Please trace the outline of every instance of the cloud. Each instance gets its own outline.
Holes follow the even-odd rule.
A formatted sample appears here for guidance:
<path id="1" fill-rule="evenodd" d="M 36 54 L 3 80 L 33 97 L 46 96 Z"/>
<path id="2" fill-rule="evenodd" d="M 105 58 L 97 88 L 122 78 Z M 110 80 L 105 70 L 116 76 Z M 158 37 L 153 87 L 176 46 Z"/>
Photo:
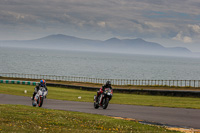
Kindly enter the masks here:
<path id="1" fill-rule="evenodd" d="M 190 43 L 194 41 L 194 37 L 199 39 L 200 29 L 199 23 L 200 17 L 200 12 L 199 8 L 200 2 L 199 0 L 127 0 L 102 0 L 98 1 L 90 0 L 36 0 L 32 1 L 22 0 L 0 0 L 0 29 L 7 27 L 8 33 L 12 33 L 13 29 L 17 30 L 25 38 L 31 38 L 31 36 L 39 35 L 43 34 L 43 36 L 58 33 L 72 35 L 92 39 L 107 39 L 114 36 L 132 38 L 140 37 L 141 38 L 161 38 L 178 40 L 184 42 Z M 3 38 L 5 37 L 18 39 L 16 34 L 8 34 L 3 36 Z M 2 36 L 5 32 L 0 31 L 0 40 Z M 23 27 L 28 27 L 30 32 L 27 34 L 28 30 Z"/>
<path id="2" fill-rule="evenodd" d="M 106 24 L 104 21 L 99 22 L 97 23 L 100 27 L 104 28 Z"/>
<path id="3" fill-rule="evenodd" d="M 193 32 L 200 34 L 200 25 L 195 24 L 193 25 L 189 24 L 188 27 L 192 29 Z"/>
<path id="4" fill-rule="evenodd" d="M 191 37 L 187 36 L 184 36 L 182 31 L 180 31 L 176 36 L 172 38 L 174 40 L 181 41 L 185 43 L 192 43 L 193 42 Z"/>
<path id="5" fill-rule="evenodd" d="M 191 37 L 187 36 L 184 36 L 183 38 L 183 42 L 186 43 L 192 43 L 193 42 Z"/>

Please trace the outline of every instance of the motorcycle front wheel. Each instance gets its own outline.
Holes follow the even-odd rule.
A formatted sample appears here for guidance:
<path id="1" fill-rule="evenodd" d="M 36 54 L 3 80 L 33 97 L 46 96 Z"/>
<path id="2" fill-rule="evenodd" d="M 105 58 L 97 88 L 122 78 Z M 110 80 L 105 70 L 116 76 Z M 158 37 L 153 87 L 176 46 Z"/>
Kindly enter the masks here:
<path id="1" fill-rule="evenodd" d="M 105 98 L 104 100 L 105 100 L 103 103 L 103 109 L 106 109 L 108 105 L 109 101 L 109 98 Z"/>

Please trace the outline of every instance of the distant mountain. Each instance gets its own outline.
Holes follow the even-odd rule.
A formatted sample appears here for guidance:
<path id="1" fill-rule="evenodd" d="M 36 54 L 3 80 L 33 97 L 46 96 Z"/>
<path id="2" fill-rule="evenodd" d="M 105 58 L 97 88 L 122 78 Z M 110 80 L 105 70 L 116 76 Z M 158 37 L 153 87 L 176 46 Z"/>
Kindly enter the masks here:
<path id="1" fill-rule="evenodd" d="M 35 48 L 58 49 L 74 50 L 89 51 L 110 52 L 123 53 L 143 54 L 160 55 L 190 55 L 192 52 L 186 48 L 180 47 L 173 47 L 167 48 L 157 43 L 152 42 L 148 42 L 140 38 L 134 39 L 125 39 L 111 38 L 107 40 L 104 41 L 96 40 L 85 39 L 59 34 L 56 35 L 51 35 L 41 38 L 33 40 L 29 40 L 15 41 L 17 40 L 9 41 L 0 41 L 0 46 L 13 47 Z"/>

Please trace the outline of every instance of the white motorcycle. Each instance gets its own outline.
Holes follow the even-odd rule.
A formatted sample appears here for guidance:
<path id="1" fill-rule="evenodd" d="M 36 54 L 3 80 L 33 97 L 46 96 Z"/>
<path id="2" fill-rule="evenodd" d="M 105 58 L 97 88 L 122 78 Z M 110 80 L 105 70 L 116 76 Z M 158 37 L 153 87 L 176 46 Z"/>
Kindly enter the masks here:
<path id="1" fill-rule="evenodd" d="M 40 87 L 37 93 L 34 98 L 34 100 L 32 100 L 32 106 L 35 107 L 38 105 L 38 107 L 42 107 L 45 96 L 46 98 L 47 93 L 46 89 L 44 87 Z"/>

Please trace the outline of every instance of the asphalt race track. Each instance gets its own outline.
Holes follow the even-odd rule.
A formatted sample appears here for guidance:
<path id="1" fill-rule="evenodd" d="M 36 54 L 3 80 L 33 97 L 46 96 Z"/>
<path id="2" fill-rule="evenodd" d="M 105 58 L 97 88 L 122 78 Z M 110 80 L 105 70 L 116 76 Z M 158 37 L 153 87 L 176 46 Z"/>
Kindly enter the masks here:
<path id="1" fill-rule="evenodd" d="M 125 105 L 113 104 L 109 104 L 107 109 L 105 110 L 101 108 L 97 109 L 94 109 L 93 104 L 94 103 L 82 102 L 66 101 L 49 99 L 45 99 L 42 108 L 73 111 L 104 115 L 117 117 L 130 118 L 138 120 L 142 120 L 146 122 L 155 123 L 171 126 L 181 127 L 186 128 L 191 128 L 200 129 L 200 109 L 191 109 L 175 108 L 159 107 L 143 106 Z M 30 97 L 18 96 L 12 95 L 0 94 L 0 104 L 16 104 L 32 106 L 32 103 Z M 93 96 L 91 99 L 92 100 Z"/>

